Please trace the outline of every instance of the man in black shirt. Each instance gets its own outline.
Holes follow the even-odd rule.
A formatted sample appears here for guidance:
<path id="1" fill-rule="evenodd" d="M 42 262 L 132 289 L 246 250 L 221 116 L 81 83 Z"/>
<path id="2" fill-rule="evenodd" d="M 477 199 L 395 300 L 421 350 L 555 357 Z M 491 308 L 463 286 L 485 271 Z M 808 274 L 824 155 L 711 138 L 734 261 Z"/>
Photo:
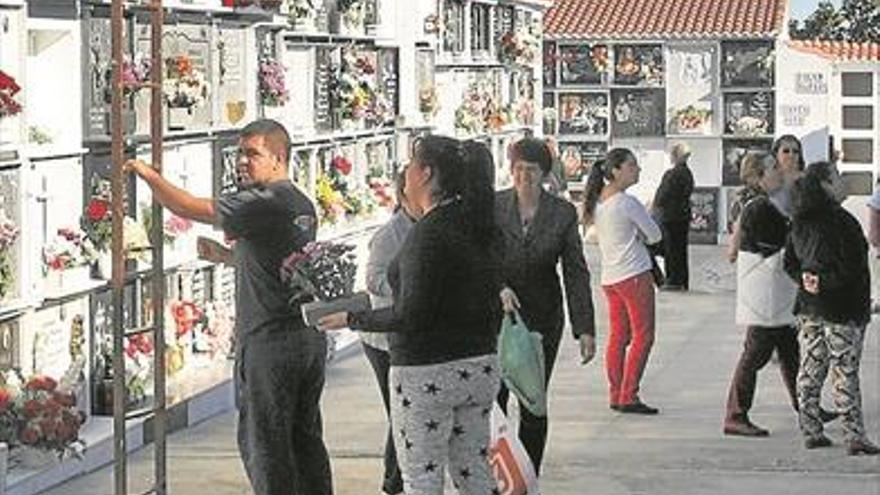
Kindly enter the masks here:
<path id="1" fill-rule="evenodd" d="M 670 152 L 673 167 L 665 172 L 657 189 L 652 206 L 653 213 L 659 222 L 663 231 L 663 241 L 666 275 L 666 284 L 661 289 L 668 290 L 687 290 L 689 286 L 688 253 L 688 235 L 691 216 L 690 197 L 694 188 L 694 179 L 687 163 L 691 153 L 689 146 L 684 143 L 676 143 Z"/>
<path id="2" fill-rule="evenodd" d="M 143 179 L 161 204 L 179 216 L 219 226 L 235 243 L 231 255 L 236 268 L 236 395 L 239 412 L 238 439 L 240 454 L 255 493 L 259 495 L 291 494 L 330 495 L 332 491 L 329 459 L 323 440 L 319 402 L 324 382 L 326 346 L 325 336 L 304 324 L 299 309 L 288 305 L 289 291 L 280 279 L 280 268 L 284 257 L 315 239 L 316 218 L 313 203 L 289 180 L 290 139 L 283 125 L 271 120 L 259 120 L 246 126 L 241 133 L 237 166 L 241 190 L 212 199 L 198 198 L 168 182 L 150 166 L 139 160 L 130 160 L 124 165 Z"/>

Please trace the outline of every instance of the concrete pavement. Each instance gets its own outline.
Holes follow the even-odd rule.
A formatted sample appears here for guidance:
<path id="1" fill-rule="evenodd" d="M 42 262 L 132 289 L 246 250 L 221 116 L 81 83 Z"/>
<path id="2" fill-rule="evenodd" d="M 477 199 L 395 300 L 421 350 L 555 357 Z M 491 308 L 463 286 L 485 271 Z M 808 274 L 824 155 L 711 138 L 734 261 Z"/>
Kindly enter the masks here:
<path id="1" fill-rule="evenodd" d="M 742 345 L 743 333 L 735 327 L 732 270 L 722 259 L 721 247 L 691 246 L 692 292 L 658 294 L 656 344 L 643 381 L 642 399 L 662 409 L 657 417 L 622 415 L 608 409 L 602 359 L 607 323 L 604 298 L 594 285 L 600 352 L 595 361 L 584 368 L 578 364 L 576 343 L 568 336 L 564 341 L 550 388 L 551 430 L 542 478 L 543 495 L 684 495 L 760 493 L 770 495 L 804 495 L 834 493 L 850 495 L 880 495 L 880 458 L 849 458 L 842 447 L 840 424 L 832 423 L 827 431 L 835 447 L 806 452 L 776 366 L 770 363 L 760 375 L 752 420 L 772 431 L 766 439 L 729 438 L 720 433 L 728 384 Z M 371 369 L 359 350 L 334 364 L 328 375 L 324 401 L 326 441 L 331 454 L 337 495 L 379 494 L 384 417 Z M 169 450 L 170 494 L 242 495 L 250 493 L 235 447 L 235 414 L 230 412 L 171 436 Z M 866 336 L 861 375 L 866 426 L 871 439 L 880 440 L 880 325 L 876 318 Z M 112 494 L 112 469 L 107 468 L 47 491 L 52 495 Z M 152 466 L 150 447 L 131 456 L 131 494 L 148 489 Z M 590 248 L 591 266 L 596 253 Z"/>

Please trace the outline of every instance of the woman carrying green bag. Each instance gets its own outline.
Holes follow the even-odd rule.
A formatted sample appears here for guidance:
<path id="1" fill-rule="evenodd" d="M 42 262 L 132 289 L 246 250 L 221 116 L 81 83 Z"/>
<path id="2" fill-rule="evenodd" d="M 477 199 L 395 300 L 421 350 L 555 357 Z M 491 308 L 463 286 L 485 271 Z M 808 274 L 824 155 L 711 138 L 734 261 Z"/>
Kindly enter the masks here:
<path id="1" fill-rule="evenodd" d="M 536 138 L 525 138 L 513 144 L 509 151 L 514 187 L 497 193 L 495 202 L 496 222 L 502 231 L 503 247 L 502 277 L 506 286 L 502 291 L 502 303 L 506 312 L 518 310 L 525 325 L 542 336 L 545 375 L 544 382 L 545 390 L 552 373 L 564 326 L 563 296 L 556 265 L 561 263 L 572 333 L 579 343 L 582 365 L 591 361 L 595 353 L 595 320 L 590 288 L 590 275 L 584 258 L 576 211 L 573 205 L 544 191 L 542 184 L 552 165 L 552 157 L 545 143 Z M 531 414 L 526 408 L 520 408 L 519 436 L 539 475 L 548 429 L 548 417 Z M 505 409 L 509 393 L 503 385 L 498 400 Z"/>

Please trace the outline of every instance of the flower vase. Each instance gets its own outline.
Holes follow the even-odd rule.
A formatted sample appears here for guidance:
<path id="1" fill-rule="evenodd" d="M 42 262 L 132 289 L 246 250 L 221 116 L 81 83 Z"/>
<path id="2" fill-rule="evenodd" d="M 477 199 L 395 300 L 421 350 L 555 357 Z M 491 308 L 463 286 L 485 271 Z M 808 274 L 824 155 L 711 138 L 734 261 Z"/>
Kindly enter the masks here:
<path id="1" fill-rule="evenodd" d="M 56 296 L 62 293 L 64 286 L 64 270 L 49 269 L 46 273 L 44 277 L 43 292 L 45 296 L 50 297 Z"/>
<path id="2" fill-rule="evenodd" d="M 20 466 L 26 469 L 35 470 L 43 468 L 58 462 L 58 456 L 54 451 L 26 445 L 23 445 L 15 449 L 15 455 L 17 458 Z"/>
<path id="3" fill-rule="evenodd" d="M 284 117 L 284 113 L 285 108 L 283 105 L 279 105 L 273 106 L 264 104 L 262 107 L 263 118 L 270 119 L 283 123 Z"/>
<path id="4" fill-rule="evenodd" d="M 193 126 L 193 115 L 191 107 L 168 107 L 167 123 L 168 129 L 173 131 L 176 130 L 185 130 Z"/>
<path id="5" fill-rule="evenodd" d="M 308 33 L 317 32 L 316 20 L 313 14 L 309 14 L 291 20 L 291 27 L 294 32 Z"/>
<path id="6" fill-rule="evenodd" d="M 112 255 L 109 250 L 99 251 L 96 261 L 96 277 L 102 279 L 109 280 L 112 276 Z"/>

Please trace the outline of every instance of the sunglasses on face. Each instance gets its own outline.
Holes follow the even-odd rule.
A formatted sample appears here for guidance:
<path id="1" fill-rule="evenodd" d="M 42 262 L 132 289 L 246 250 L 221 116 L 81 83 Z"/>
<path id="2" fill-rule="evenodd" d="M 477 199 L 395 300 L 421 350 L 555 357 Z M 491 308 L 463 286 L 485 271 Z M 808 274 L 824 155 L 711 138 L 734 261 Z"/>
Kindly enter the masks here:
<path id="1" fill-rule="evenodd" d="M 790 153 L 795 154 L 799 154 L 800 150 L 796 148 L 781 148 L 780 151 L 784 154 L 788 154 Z"/>

